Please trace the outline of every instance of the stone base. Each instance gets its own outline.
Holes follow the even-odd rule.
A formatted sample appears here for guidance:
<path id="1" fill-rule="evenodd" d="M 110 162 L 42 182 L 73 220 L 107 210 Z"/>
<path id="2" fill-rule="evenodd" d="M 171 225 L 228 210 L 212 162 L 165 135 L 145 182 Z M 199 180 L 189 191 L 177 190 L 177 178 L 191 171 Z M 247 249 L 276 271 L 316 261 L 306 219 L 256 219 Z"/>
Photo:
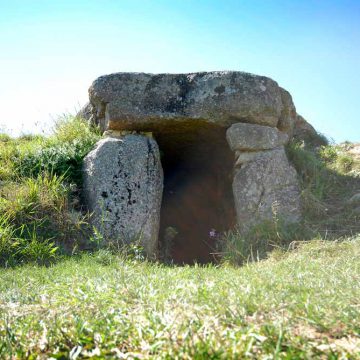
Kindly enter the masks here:
<path id="1" fill-rule="evenodd" d="M 289 163 L 283 147 L 253 154 L 251 160 L 244 163 L 235 169 L 233 184 L 233 189 L 235 205 L 237 216 L 237 222 L 240 228 L 246 230 L 252 226 L 259 223 L 276 218 L 282 219 L 286 222 L 295 222 L 299 221 L 301 217 L 300 194 L 296 171 Z"/>
<path id="2" fill-rule="evenodd" d="M 163 187 L 163 173 L 160 160 L 160 154 L 157 144 L 152 138 L 139 135 L 126 135 L 121 138 L 106 138 L 99 141 L 93 151 L 88 154 L 84 160 L 84 194 L 89 210 L 93 212 L 92 222 L 108 242 L 128 243 L 139 241 L 150 258 L 155 258 L 157 254 L 161 204 Z"/>

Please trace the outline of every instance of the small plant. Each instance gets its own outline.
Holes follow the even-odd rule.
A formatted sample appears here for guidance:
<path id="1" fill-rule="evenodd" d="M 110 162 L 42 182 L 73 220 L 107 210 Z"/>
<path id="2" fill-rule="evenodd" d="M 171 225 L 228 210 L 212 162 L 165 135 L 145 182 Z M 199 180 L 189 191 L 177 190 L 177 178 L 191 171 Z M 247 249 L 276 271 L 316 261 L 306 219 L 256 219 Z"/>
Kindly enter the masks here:
<path id="1" fill-rule="evenodd" d="M 102 233 L 94 226 L 93 227 L 92 235 L 91 235 L 89 239 L 91 244 L 92 243 L 94 247 L 94 249 L 101 249 L 104 245 L 104 237 Z"/>
<path id="2" fill-rule="evenodd" d="M 19 258 L 20 263 L 24 260 L 26 262 L 34 262 L 40 265 L 48 265 L 56 259 L 57 257 L 58 248 L 52 240 L 54 239 L 44 239 L 38 238 L 38 236 L 35 227 L 31 232 L 30 229 L 26 229 L 26 233 L 30 233 L 30 237 L 19 238 L 18 240 L 19 248 L 16 254 Z"/>
<path id="3" fill-rule="evenodd" d="M 327 162 L 335 162 L 338 156 L 338 151 L 335 146 L 322 146 L 319 151 L 319 154 L 321 158 Z"/>
<path id="4" fill-rule="evenodd" d="M 242 230 L 237 227 L 234 229 L 224 233 L 219 243 L 220 251 L 222 255 L 223 261 L 236 265 L 241 265 L 248 262 L 258 261 L 267 257 L 268 253 L 276 249 L 282 251 L 286 250 L 293 241 L 300 241 L 309 239 L 315 236 L 314 232 L 307 228 L 304 224 L 298 223 L 288 223 L 274 215 L 274 218 L 255 225 L 246 231 Z"/>
<path id="5" fill-rule="evenodd" d="M 125 253 L 127 257 L 136 261 L 143 261 L 146 259 L 146 255 L 143 246 L 140 245 L 136 243 L 132 244 L 127 245 L 129 246 L 125 246 L 125 251 L 122 251 Z"/>
<path id="6" fill-rule="evenodd" d="M 315 152 L 306 149 L 299 143 L 290 143 L 287 148 L 287 153 L 290 161 L 296 169 L 300 179 L 301 183 L 303 189 L 310 189 L 313 194 L 319 199 L 323 199 L 327 190 L 330 186 L 331 178 L 327 169 L 324 163 Z"/>
<path id="7" fill-rule="evenodd" d="M 355 163 L 355 159 L 347 152 L 346 153 L 347 145 L 345 144 L 337 146 L 324 146 L 320 148 L 319 154 L 322 159 L 331 167 L 335 170 L 341 173 L 347 173 L 351 171 Z"/>
<path id="8" fill-rule="evenodd" d="M 116 258 L 114 254 L 110 251 L 106 249 L 101 249 L 95 253 L 94 256 L 96 262 L 104 266 L 107 266 L 112 264 Z"/>
<path id="9" fill-rule="evenodd" d="M 337 167 L 341 172 L 346 173 L 351 171 L 354 164 L 354 158 L 346 154 L 340 154 L 337 159 L 336 163 Z"/>
<path id="10" fill-rule="evenodd" d="M 24 225 L 17 229 L 9 223 L 9 219 L 2 217 L 0 220 L 0 265 L 7 267 L 26 262 L 35 262 L 40 265 L 48 265 L 57 258 L 57 254 L 58 248 L 51 239 L 43 239 L 38 237 L 36 228 L 30 229 Z"/>
<path id="11" fill-rule="evenodd" d="M 15 232 L 14 228 L 9 221 L 9 216 L 6 214 L 2 214 L 0 217 L 0 266 L 12 266 L 16 261 L 15 255 L 17 251 L 18 243 Z"/>
<path id="12" fill-rule="evenodd" d="M 83 139 L 87 139 L 87 141 L 97 141 L 101 134 L 100 130 L 98 128 L 91 125 L 85 120 L 80 117 L 65 114 L 57 119 L 53 131 L 54 134 L 52 138 L 54 142 L 67 143 L 71 143 L 76 140 Z"/>
<path id="13" fill-rule="evenodd" d="M 146 259 L 146 254 L 142 245 L 142 240 L 141 242 L 142 235 L 138 233 L 138 235 L 124 239 L 109 240 L 106 244 L 106 248 L 111 251 L 117 254 L 121 254 L 126 259 L 138 261 L 142 261 Z"/>

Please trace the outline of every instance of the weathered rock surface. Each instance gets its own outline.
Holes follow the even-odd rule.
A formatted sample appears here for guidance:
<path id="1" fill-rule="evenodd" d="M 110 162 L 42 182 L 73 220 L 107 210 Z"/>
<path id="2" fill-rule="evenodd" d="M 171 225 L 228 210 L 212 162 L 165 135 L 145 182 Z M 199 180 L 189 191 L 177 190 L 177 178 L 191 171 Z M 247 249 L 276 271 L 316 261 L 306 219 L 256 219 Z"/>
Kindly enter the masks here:
<path id="1" fill-rule="evenodd" d="M 243 151 L 266 150 L 275 148 L 285 144 L 288 140 L 288 135 L 285 133 L 279 131 L 278 129 L 267 126 L 263 126 L 252 124 L 241 123 L 237 123 L 228 128 L 226 133 L 226 137 L 229 145 L 232 151 L 236 151 L 238 150 Z"/>
<path id="2" fill-rule="evenodd" d="M 242 230 L 247 230 L 255 224 L 278 217 L 287 222 L 299 221 L 301 214 L 300 195 L 296 171 L 289 163 L 283 146 L 288 140 L 288 135 L 275 128 L 253 124 L 237 123 L 227 129 L 226 137 L 231 150 L 235 152 L 235 172 L 233 180 L 233 192 L 238 224 Z"/>
<path id="3" fill-rule="evenodd" d="M 138 135 L 127 135 L 122 138 L 106 138 L 99 141 L 93 151 L 88 154 L 84 161 L 84 191 L 87 204 L 89 208 L 93 213 L 93 223 L 104 236 L 106 240 L 112 242 L 129 243 L 139 239 L 149 257 L 154 258 L 157 252 L 160 217 L 160 210 L 163 186 L 163 172 L 161 167 L 159 150 L 156 141 L 149 137 Z"/>
<path id="4" fill-rule="evenodd" d="M 281 92 L 281 96 L 283 105 L 281 115 L 277 126 L 280 131 L 286 132 L 289 136 L 290 139 L 293 135 L 297 114 L 296 113 L 296 109 L 293 103 L 292 98 L 289 92 L 282 88 L 280 88 Z"/>
<path id="5" fill-rule="evenodd" d="M 306 145 L 315 146 L 327 145 L 327 141 L 325 137 L 319 134 L 311 124 L 304 119 L 301 115 L 297 114 L 293 132 L 293 137 L 298 140 L 303 141 Z"/>
<path id="6" fill-rule="evenodd" d="M 77 112 L 76 116 L 81 118 L 89 120 L 91 118 L 93 109 L 92 105 L 88 102 Z"/>
<path id="7" fill-rule="evenodd" d="M 294 129 L 294 135 L 299 136 L 300 136 L 303 134 L 317 135 L 315 134 L 317 133 L 314 127 L 301 116 L 302 115 L 297 114 Z"/>
<path id="8" fill-rule="evenodd" d="M 295 222 L 299 220 L 301 216 L 300 195 L 296 171 L 289 163 L 283 147 L 275 149 L 257 152 L 247 162 L 240 162 L 241 166 L 236 168 L 233 183 L 233 190 L 235 205 L 237 216 L 237 222 L 241 229 L 246 230 L 252 226 L 265 220 L 270 220 L 276 217 L 281 218 L 288 222 Z"/>
<path id="9" fill-rule="evenodd" d="M 290 134 L 294 126 L 296 118 L 296 112 L 290 94 L 279 86 L 276 82 L 269 78 L 241 72 L 229 71 L 181 74 L 117 73 L 100 77 L 94 81 L 89 90 L 89 96 L 92 109 L 91 121 L 100 125 L 103 130 L 136 130 L 143 131 L 160 129 L 168 125 L 175 126 L 182 122 L 191 122 L 201 121 L 226 127 L 236 122 L 244 122 L 276 127 Z"/>

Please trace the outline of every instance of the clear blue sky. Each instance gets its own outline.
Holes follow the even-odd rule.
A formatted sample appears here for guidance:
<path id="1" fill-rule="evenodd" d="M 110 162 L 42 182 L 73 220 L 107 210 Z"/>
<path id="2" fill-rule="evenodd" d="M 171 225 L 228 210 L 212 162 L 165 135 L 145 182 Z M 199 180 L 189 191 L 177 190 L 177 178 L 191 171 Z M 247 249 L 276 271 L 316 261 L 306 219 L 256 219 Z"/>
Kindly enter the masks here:
<path id="1" fill-rule="evenodd" d="M 67 0 L 0 0 L 0 124 L 8 129 L 36 132 L 60 113 L 73 111 L 87 101 L 87 88 L 95 78 L 104 74 L 121 71 L 166 72 L 186 72 L 220 70 L 241 70 L 271 77 L 292 94 L 297 110 L 319 130 L 337 141 L 360 141 L 360 0 L 297 1 L 243 0 L 112 0 L 85 1 Z"/>

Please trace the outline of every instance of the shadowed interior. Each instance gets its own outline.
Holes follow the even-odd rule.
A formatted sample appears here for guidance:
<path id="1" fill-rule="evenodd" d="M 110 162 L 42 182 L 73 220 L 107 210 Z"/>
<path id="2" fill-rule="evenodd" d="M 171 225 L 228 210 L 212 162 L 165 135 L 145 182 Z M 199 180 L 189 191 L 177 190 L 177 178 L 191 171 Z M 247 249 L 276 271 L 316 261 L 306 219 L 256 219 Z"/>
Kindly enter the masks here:
<path id="1" fill-rule="evenodd" d="M 193 121 L 189 124 L 184 123 L 171 126 L 153 134 L 159 145 L 164 173 L 164 188 L 161 212 L 160 239 L 160 250 L 164 257 L 173 261 L 178 264 L 206 263 L 213 262 L 218 234 L 233 227 L 235 220 L 235 215 L 232 192 L 232 172 L 234 157 L 226 141 L 225 135 L 226 129 L 218 126 Z"/>

